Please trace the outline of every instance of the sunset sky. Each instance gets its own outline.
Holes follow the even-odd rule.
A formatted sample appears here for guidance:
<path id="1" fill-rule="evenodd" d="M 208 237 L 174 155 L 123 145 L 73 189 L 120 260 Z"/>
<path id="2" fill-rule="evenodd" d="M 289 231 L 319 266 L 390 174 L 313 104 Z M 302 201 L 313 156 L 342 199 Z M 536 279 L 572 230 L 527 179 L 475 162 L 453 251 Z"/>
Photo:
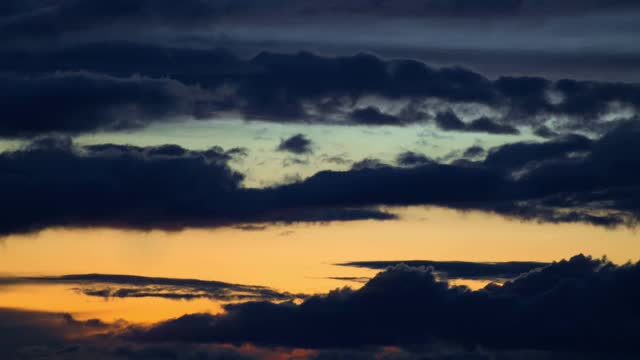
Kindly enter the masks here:
<path id="1" fill-rule="evenodd" d="M 473 360 L 640 359 L 640 234 L 640 2 L 631 0 L 5 0 L 0 2 L 0 284 L 0 359 L 388 359 Z"/>

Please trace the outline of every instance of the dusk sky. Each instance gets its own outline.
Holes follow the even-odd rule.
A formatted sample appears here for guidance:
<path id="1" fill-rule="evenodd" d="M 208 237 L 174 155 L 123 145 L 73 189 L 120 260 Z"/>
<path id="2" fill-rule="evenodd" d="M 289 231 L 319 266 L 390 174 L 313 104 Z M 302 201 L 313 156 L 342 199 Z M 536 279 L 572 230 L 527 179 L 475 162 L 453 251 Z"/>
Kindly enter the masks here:
<path id="1" fill-rule="evenodd" d="M 0 261 L 0 359 L 354 360 L 631 360 L 640 358 L 640 53 L 640 1 L 633 0 L 0 0 Z"/>

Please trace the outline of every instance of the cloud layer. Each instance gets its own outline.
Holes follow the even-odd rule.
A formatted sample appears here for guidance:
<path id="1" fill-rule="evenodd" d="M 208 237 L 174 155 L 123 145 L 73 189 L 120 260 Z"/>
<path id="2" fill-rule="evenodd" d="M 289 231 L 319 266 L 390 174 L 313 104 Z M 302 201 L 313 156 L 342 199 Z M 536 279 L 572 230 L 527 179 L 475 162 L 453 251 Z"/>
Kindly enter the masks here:
<path id="1" fill-rule="evenodd" d="M 144 127 L 151 123 L 189 118 L 196 119 L 211 119 L 229 116 L 284 123 L 312 123 L 377 126 L 401 126 L 434 122 L 441 130 L 516 135 L 524 128 L 539 129 L 545 125 L 549 130 L 540 134 L 547 137 L 553 132 L 581 131 L 599 134 L 611 128 L 616 120 L 634 118 L 640 107 L 640 87 L 636 84 L 565 80 L 553 81 L 538 77 L 502 77 L 492 80 L 465 68 L 436 68 L 415 60 L 386 60 L 370 54 L 336 57 L 327 57 L 307 52 L 292 54 L 263 52 L 247 60 L 222 50 L 201 50 L 118 43 L 67 46 L 57 50 L 3 51 L 0 67 L 6 74 L 0 75 L 0 86 L 9 96 L 2 98 L 0 115 L 7 120 L 0 125 L 0 135 L 11 138 L 39 135 L 54 131 L 72 134 L 109 130 L 123 130 Z"/>
<path id="2" fill-rule="evenodd" d="M 575 134 L 540 143 L 520 142 L 492 148 L 484 160 L 459 159 L 447 164 L 435 162 L 416 154 L 401 154 L 398 167 L 381 164 L 355 166 L 350 171 L 322 171 L 304 180 L 271 188 L 251 189 L 242 186 L 243 175 L 230 169 L 228 160 L 244 152 L 238 148 L 226 152 L 217 146 L 205 151 L 189 151 L 178 146 L 140 147 L 106 144 L 80 147 L 63 137 L 42 138 L 19 150 L 0 154 L 3 199 L 15 205 L 4 210 L 0 227 L 3 233 L 36 231 L 51 226 L 87 227 L 100 226 L 125 228 L 177 230 L 189 227 L 210 227 L 251 223 L 376 219 L 383 220 L 394 219 L 395 215 L 375 209 L 380 206 L 441 206 L 455 209 L 487 211 L 519 219 L 553 222 L 583 222 L 606 226 L 635 225 L 639 214 L 637 187 L 640 182 L 637 159 L 640 130 L 635 122 L 623 124 L 596 140 Z"/>
<path id="3" fill-rule="evenodd" d="M 471 291 L 463 287 L 449 287 L 446 282 L 438 282 L 430 268 L 413 268 L 402 265 L 389 268 L 375 277 L 359 290 L 342 289 L 309 298 L 299 305 L 253 302 L 225 306 L 227 313 L 221 315 L 193 314 L 160 323 L 150 328 L 131 328 L 125 337 L 136 341 L 153 342 L 176 340 L 191 342 L 240 343 L 248 342 L 269 346 L 285 346 L 323 348 L 397 345 L 409 347 L 413 345 L 443 344 L 460 345 L 472 348 L 479 346 L 496 349 L 522 349 L 616 356 L 637 353 L 635 305 L 639 295 L 635 285 L 640 278 L 640 264 L 631 264 L 620 266 L 583 256 L 576 256 L 527 273 L 501 286 L 490 285 L 481 290 Z"/>

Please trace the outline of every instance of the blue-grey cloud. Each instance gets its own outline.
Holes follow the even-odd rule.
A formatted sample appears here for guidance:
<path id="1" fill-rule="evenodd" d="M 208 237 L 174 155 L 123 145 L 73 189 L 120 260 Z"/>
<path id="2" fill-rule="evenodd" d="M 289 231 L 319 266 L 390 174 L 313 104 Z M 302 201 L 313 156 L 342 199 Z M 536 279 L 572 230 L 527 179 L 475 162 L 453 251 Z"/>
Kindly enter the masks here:
<path id="1" fill-rule="evenodd" d="M 493 80 L 473 71 L 461 68 L 436 68 L 415 60 L 387 60 L 368 54 L 328 57 L 306 52 L 287 54 L 264 52 L 246 60 L 221 50 L 193 50 L 129 44 L 112 43 L 66 48 L 52 52 L 26 51 L 3 53 L 0 69 L 8 73 L 0 76 L 0 90 L 5 89 L 8 96 L 3 97 L 0 115 L 7 119 L 0 127 L 0 135 L 7 137 L 33 136 L 53 131 L 75 133 L 138 128 L 160 121 L 174 121 L 178 118 L 212 119 L 234 114 L 247 120 L 377 126 L 386 125 L 402 126 L 433 121 L 444 130 L 517 135 L 521 129 L 555 125 L 550 131 L 565 133 L 571 131 L 602 133 L 612 127 L 612 118 L 628 118 L 637 115 L 640 107 L 640 89 L 637 84 L 567 80 L 554 81 L 538 77 L 503 77 Z M 480 113 L 468 121 L 452 110 L 443 113 L 429 103 L 434 102 L 452 107 L 463 104 L 491 108 L 497 115 L 489 117 Z M 360 107 L 367 97 L 378 97 L 389 103 L 409 103 L 405 108 L 393 112 L 372 106 Z M 39 107 L 28 106 L 38 101 Z"/>

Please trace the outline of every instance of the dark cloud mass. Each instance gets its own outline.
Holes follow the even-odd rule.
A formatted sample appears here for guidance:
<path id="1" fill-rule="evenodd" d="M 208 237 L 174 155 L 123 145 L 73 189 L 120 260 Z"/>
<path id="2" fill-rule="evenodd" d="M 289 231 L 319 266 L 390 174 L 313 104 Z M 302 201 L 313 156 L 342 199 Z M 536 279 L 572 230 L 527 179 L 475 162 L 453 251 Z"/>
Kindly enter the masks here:
<path id="1" fill-rule="evenodd" d="M 583 256 L 576 256 L 524 274 L 502 286 L 490 285 L 481 290 L 471 291 L 463 287 L 449 287 L 446 282 L 437 281 L 430 268 L 413 268 L 403 265 L 392 267 L 379 274 L 358 290 L 342 289 L 309 298 L 301 304 L 253 302 L 225 306 L 227 313 L 221 315 L 193 314 L 160 323 L 150 328 L 131 328 L 125 337 L 138 341 L 153 342 L 172 340 L 206 342 L 237 343 L 248 342 L 270 346 L 296 346 L 322 348 L 398 345 L 405 346 L 434 343 L 458 344 L 471 349 L 477 346 L 496 349 L 521 349 L 586 354 L 624 358 L 637 354 L 636 305 L 639 295 L 636 285 L 640 275 L 640 264 L 631 264 L 620 266 Z"/>
<path id="2" fill-rule="evenodd" d="M 105 130 L 131 129 L 145 126 L 150 122 L 182 115 L 198 116 L 198 96 L 197 89 L 189 88 L 174 80 L 142 78 L 143 77 L 120 78 L 84 73 L 62 73 L 27 78 L 0 75 L 0 91 L 4 94 L 0 102 L 0 115 L 3 119 L 0 129 L 0 137 L 17 137 L 38 135 L 54 132 L 78 133 Z"/>
<path id="3" fill-rule="evenodd" d="M 636 122 L 622 124 L 595 141 L 575 134 L 540 143 L 518 142 L 490 149 L 485 159 L 474 163 L 454 161 L 450 164 L 437 163 L 417 154 L 401 154 L 399 161 L 408 167 L 394 167 L 372 159 L 354 163 L 350 171 L 322 171 L 304 180 L 264 189 L 251 189 L 242 187 L 243 176 L 228 167 L 227 160 L 238 150 L 226 151 L 215 147 L 205 151 L 190 151 L 176 146 L 140 147 L 107 144 L 79 147 L 66 138 L 46 138 L 35 141 L 25 148 L 0 154 L 2 197 L 14 206 L 5 209 L 0 224 L 3 233 L 34 231 L 51 226 L 106 226 L 130 228 L 175 230 L 187 227 L 208 227 L 248 223 L 377 219 L 394 219 L 394 215 L 376 210 L 377 206 L 433 205 L 463 210 L 487 211 L 519 219 L 553 222 L 584 222 L 602 226 L 635 225 L 640 211 L 637 190 L 640 180 L 638 159 L 640 131 Z"/>
<path id="4" fill-rule="evenodd" d="M 102 130 L 122 130 L 147 126 L 150 122 L 173 121 L 179 118 L 211 119 L 233 114 L 249 120 L 263 120 L 287 123 L 294 122 L 376 126 L 385 125 L 401 126 L 434 121 L 443 130 L 515 135 L 523 128 L 548 129 L 539 134 L 549 137 L 554 132 L 583 131 L 600 134 L 611 127 L 610 119 L 634 117 L 640 106 L 640 89 L 637 84 L 631 84 L 567 80 L 553 81 L 542 78 L 522 77 L 502 77 L 492 80 L 464 68 L 435 68 L 416 60 L 387 60 L 367 54 L 337 57 L 326 57 L 307 52 L 288 54 L 263 52 L 247 60 L 239 58 L 223 50 L 201 50 L 113 42 L 97 44 L 78 45 L 48 50 L 3 50 L 0 59 L 0 86 L 9 96 L 3 97 L 0 115 L 5 119 L 0 128 L 0 135 L 7 137 L 31 136 L 56 131 L 74 134 Z M 451 106 L 462 104 L 492 108 L 498 115 L 488 117 L 480 112 L 470 120 L 464 120 L 453 110 L 442 112 L 430 105 L 432 101 Z M 404 109 L 388 112 L 363 102 L 369 97 L 378 97 L 389 103 L 410 102 Z M 551 119 L 560 118 L 551 128 Z M 28 105 L 39 102 L 38 108 Z"/>
<path id="5" fill-rule="evenodd" d="M 463 212 L 477 211 L 520 221 L 637 228 L 640 213 L 640 0 L 0 0 L 0 243 L 10 235 L 36 233 L 49 228 L 112 228 L 137 231 L 227 227 L 260 238 L 271 225 L 341 221 L 393 221 L 404 207 L 439 207 Z M 25 249 L 0 278 L 0 299 L 15 287 L 65 286 L 83 300 L 150 304 L 156 301 L 176 307 L 191 299 L 223 306 L 218 314 L 196 313 L 144 324 L 82 318 L 92 311 L 70 303 L 64 313 L 6 309 L 0 300 L 0 359 L 119 360 L 131 359 L 212 360 L 288 359 L 447 360 L 634 360 L 640 359 L 640 262 L 621 265 L 582 255 L 558 262 L 364 261 L 342 263 L 350 273 L 320 274 L 314 278 L 358 284 L 322 294 L 300 294 L 268 287 L 207 280 L 100 274 L 66 275 L 54 268 L 48 277 L 9 275 L 34 268 Z M 24 308 L 52 309 L 65 304 L 31 292 Z M 480 290 L 449 284 L 448 280 L 494 281 Z M 214 128 L 226 146 L 199 147 Z M 347 247 L 334 249 L 332 261 L 348 259 Z M 259 131 L 229 129 L 263 121 Z M 177 135 L 182 146 L 163 140 Z M 108 319 L 121 310 L 109 307 Z M 509 250 L 495 249 L 504 260 Z M 161 261 L 162 273 L 172 269 Z M 23 306 L 14 296 L 8 303 Z M 289 227 L 277 233 L 293 234 Z"/>
<path id="6" fill-rule="evenodd" d="M 37 140 L 20 150 L 0 154 L 2 197 L 14 206 L 3 211 L 0 226 L 3 233 L 34 231 L 50 226 L 68 226 L 73 227 L 102 226 L 141 229 L 154 229 L 177 230 L 186 227 L 204 227 L 266 221 L 308 221 L 355 220 L 364 218 L 391 219 L 392 215 L 364 208 L 352 209 L 347 207 L 299 208 L 287 199 L 282 199 L 271 190 L 247 189 L 240 187 L 244 176 L 228 168 L 227 161 L 243 150 L 235 149 L 225 151 L 217 146 L 204 151 L 190 151 L 174 145 L 152 147 L 106 144 L 81 147 L 75 145 L 66 137 L 51 137 Z"/>

